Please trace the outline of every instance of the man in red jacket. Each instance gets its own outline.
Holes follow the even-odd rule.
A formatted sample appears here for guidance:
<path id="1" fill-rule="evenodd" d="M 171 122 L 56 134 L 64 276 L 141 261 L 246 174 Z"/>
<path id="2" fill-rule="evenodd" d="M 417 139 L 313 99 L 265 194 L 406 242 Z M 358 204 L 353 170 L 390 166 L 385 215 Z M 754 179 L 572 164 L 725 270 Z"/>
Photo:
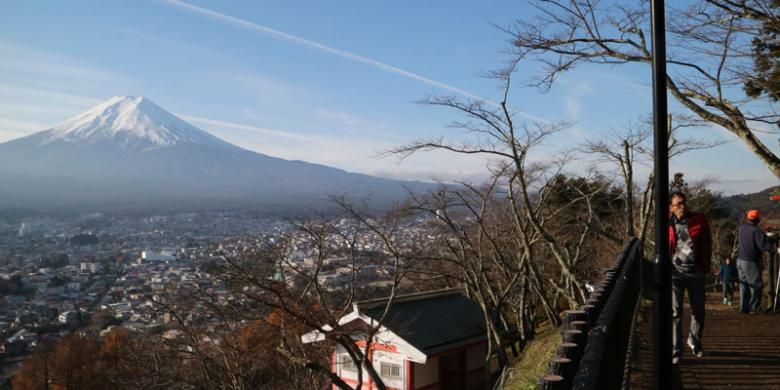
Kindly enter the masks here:
<path id="1" fill-rule="evenodd" d="M 683 302 L 685 290 L 687 290 L 692 313 L 691 323 L 687 343 L 696 357 L 703 357 L 703 351 L 701 340 L 704 326 L 705 308 L 705 275 L 710 271 L 712 241 L 710 227 L 707 217 L 703 214 L 688 210 L 686 194 L 679 192 L 673 192 L 670 197 L 670 208 L 671 214 L 669 230 L 670 257 L 673 265 L 672 274 L 673 346 L 673 364 L 677 364 L 682 353 L 682 322 Z"/>

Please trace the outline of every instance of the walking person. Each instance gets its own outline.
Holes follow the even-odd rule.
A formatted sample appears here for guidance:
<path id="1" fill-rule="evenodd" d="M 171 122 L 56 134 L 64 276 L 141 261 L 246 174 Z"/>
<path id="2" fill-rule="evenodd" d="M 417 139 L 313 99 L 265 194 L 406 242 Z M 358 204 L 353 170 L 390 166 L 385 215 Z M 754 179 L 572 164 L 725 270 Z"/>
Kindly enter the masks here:
<path id="1" fill-rule="evenodd" d="M 672 192 L 670 199 L 670 210 L 671 214 L 669 231 L 670 249 L 673 266 L 672 273 L 673 358 L 672 363 L 677 364 L 682 354 L 682 321 L 684 293 L 687 289 L 691 313 L 691 322 L 687 343 L 696 358 L 704 355 L 701 341 L 704 327 L 705 309 L 705 275 L 710 272 L 711 262 L 712 241 L 709 221 L 704 214 L 688 210 L 687 197 L 683 192 Z"/>
<path id="2" fill-rule="evenodd" d="M 722 285 L 723 297 L 723 304 L 732 305 L 734 290 L 734 286 L 737 281 L 737 270 L 736 266 L 730 257 L 726 256 L 721 266 L 717 275 Z"/>
<path id="3" fill-rule="evenodd" d="M 761 297 L 763 288 L 762 269 L 763 252 L 771 252 L 774 248 L 759 225 L 760 221 L 760 212 L 756 209 L 751 209 L 746 214 L 746 221 L 740 226 L 738 237 L 737 266 L 740 286 L 740 304 L 741 312 L 747 314 L 755 314 L 760 312 L 761 306 Z"/>

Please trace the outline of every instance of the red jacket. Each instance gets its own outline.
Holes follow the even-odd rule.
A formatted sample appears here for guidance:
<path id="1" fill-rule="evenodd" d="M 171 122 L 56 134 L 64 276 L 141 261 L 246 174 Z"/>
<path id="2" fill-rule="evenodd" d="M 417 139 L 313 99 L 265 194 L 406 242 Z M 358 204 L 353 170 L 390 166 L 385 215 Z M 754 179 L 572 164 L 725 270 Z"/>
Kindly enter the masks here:
<path id="1" fill-rule="evenodd" d="M 708 220 L 704 214 L 696 212 L 689 212 L 687 222 L 688 231 L 694 246 L 694 254 L 696 263 L 702 272 L 709 273 L 711 267 L 712 241 L 711 232 Z M 676 244 L 676 236 L 674 226 L 670 222 L 669 231 L 669 242 L 670 258 L 674 256 Z"/>

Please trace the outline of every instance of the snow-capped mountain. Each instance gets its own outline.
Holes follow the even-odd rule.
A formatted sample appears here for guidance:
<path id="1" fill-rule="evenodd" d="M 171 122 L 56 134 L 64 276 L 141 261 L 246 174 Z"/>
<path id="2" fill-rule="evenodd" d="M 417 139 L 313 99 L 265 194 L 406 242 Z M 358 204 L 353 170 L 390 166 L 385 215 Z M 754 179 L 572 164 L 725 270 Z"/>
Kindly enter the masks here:
<path id="1" fill-rule="evenodd" d="M 73 143 L 97 143 L 109 140 L 135 147 L 147 148 L 168 147 L 183 143 L 191 143 L 224 147 L 229 144 L 195 127 L 171 114 L 144 97 L 126 96 L 116 96 L 82 114 L 61 123 L 46 132 L 42 144 L 46 144 L 61 141 Z"/>
<path id="2" fill-rule="evenodd" d="M 41 132 L 0 144 L 0 208 L 37 207 L 77 205 L 111 205 L 136 204 L 145 205 L 197 203 L 201 207 L 230 207 L 237 204 L 286 207 L 317 206 L 330 194 L 369 195 L 380 203 L 402 199 L 408 188 L 421 190 L 431 188 L 429 184 L 382 179 L 301 161 L 289 161 L 253 152 L 228 143 L 184 121 L 143 97 L 119 97 L 112 98 L 88 111 Z"/>

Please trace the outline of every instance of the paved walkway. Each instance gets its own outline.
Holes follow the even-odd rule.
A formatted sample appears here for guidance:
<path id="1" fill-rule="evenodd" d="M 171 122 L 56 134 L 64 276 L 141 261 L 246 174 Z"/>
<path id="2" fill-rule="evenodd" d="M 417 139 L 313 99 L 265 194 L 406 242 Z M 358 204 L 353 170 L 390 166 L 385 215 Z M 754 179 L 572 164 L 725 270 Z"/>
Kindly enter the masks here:
<path id="1" fill-rule="evenodd" d="M 673 380 L 678 389 L 780 389 L 780 314 L 745 315 L 740 313 L 736 304 L 730 307 L 721 303 L 721 294 L 711 292 L 708 296 L 703 343 L 705 355 L 702 359 L 694 357 L 686 346 Z M 652 389 L 652 356 L 651 303 L 643 302 L 636 328 L 634 357 L 631 369 L 631 389 Z M 685 310 L 684 337 L 687 337 L 690 318 L 690 311 L 686 304 Z"/>

